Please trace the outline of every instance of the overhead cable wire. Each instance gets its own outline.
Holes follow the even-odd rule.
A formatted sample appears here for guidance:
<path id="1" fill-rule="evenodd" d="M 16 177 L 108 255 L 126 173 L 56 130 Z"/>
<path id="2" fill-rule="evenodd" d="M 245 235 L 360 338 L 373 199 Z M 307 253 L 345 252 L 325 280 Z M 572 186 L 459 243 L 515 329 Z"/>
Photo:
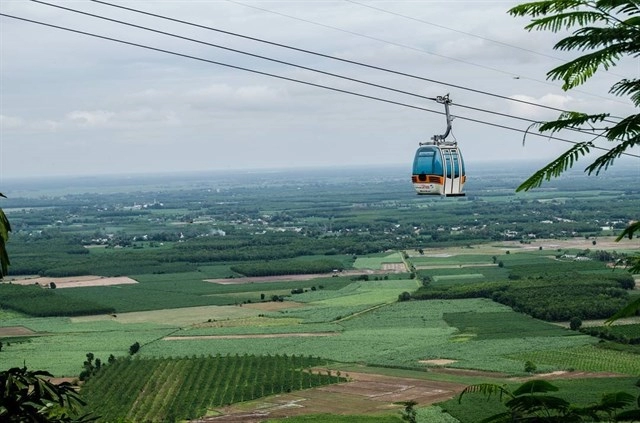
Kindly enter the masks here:
<path id="1" fill-rule="evenodd" d="M 521 78 L 558 88 L 558 86 L 552 82 L 519 75 L 496 68 L 444 55 L 404 44 L 394 42 L 375 37 L 360 33 L 329 25 L 290 15 L 264 8 L 247 4 L 243 2 L 235 0 L 225 0 L 228 2 L 239 5 L 296 20 L 326 28 L 369 39 L 379 42 L 439 57 L 476 67 L 508 75 L 517 78 Z M 583 91 L 579 89 L 574 89 L 574 91 L 598 98 L 623 104 L 629 107 L 629 104 L 619 100 Z"/>
<path id="2" fill-rule="evenodd" d="M 230 68 L 297 83 L 305 85 L 351 95 L 377 101 L 441 115 L 446 115 L 443 112 L 379 97 L 358 93 L 351 91 L 283 76 L 257 70 L 234 65 L 164 49 L 124 40 L 57 25 L 4 13 L 0 13 L 0 16 L 51 28 L 131 46 L 167 54 Z M 545 138 L 551 140 L 555 140 L 574 144 L 578 144 L 578 142 L 558 137 L 535 133 L 504 125 L 461 116 L 456 116 L 456 118 L 485 125 L 522 133 Z M 640 158 L 640 155 L 636 155 L 629 153 L 622 153 L 626 155 Z M 593 148 L 606 151 L 610 151 L 602 147 L 594 146 Z"/>
<path id="3" fill-rule="evenodd" d="M 566 61 L 558 56 L 551 55 L 516 45 L 500 41 L 469 32 L 464 31 L 428 21 L 375 6 L 354 0 L 343 0 L 344 1 L 356 5 L 406 19 L 454 32 L 486 41 L 509 48 L 515 49 L 539 56 L 549 58 L 558 61 Z M 625 78 L 624 75 L 617 74 L 608 70 L 604 70 L 609 74 Z M 530 78 L 524 77 L 526 79 Z"/>
<path id="4" fill-rule="evenodd" d="M 120 20 L 107 17 L 38 0 L 30 0 L 33 2 L 76 13 L 144 30 L 208 46 L 281 64 L 325 75 L 358 83 L 393 92 L 433 101 L 437 101 L 436 98 L 422 95 L 358 79 L 289 62 L 224 46 L 160 30 Z M 475 107 L 465 105 L 456 103 L 456 106 L 463 108 L 500 116 L 519 120 L 530 123 L 537 123 L 537 121 L 527 118 Z M 579 133 L 584 131 L 577 130 Z"/>
<path id="5" fill-rule="evenodd" d="M 284 44 L 220 29 L 150 12 L 107 2 L 102 0 L 88 0 L 92 2 L 153 17 L 194 27 L 208 30 L 240 38 L 304 53 L 326 58 L 337 61 L 409 78 L 441 85 L 489 96 L 509 101 L 564 113 L 569 111 L 567 110 L 498 94 L 433 79 L 360 62 L 314 51 L 307 49 L 291 46 Z"/>

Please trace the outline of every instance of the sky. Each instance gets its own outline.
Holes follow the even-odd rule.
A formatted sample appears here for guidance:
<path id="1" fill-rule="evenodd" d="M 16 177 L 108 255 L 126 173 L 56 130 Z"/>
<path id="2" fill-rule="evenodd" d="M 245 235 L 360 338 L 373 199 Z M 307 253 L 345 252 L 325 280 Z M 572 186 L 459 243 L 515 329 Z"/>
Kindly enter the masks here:
<path id="1" fill-rule="evenodd" d="M 208 171 L 339 166 L 391 165 L 406 164 L 409 173 L 417 144 L 445 131 L 444 110 L 433 98 L 449 94 L 453 119 L 452 139 L 457 141 L 467 162 L 551 160 L 572 144 L 489 125 L 500 125 L 524 131 L 535 121 L 557 118 L 558 111 L 507 100 L 518 99 L 555 108 L 625 116 L 637 112 L 628 99 L 608 95 L 608 88 L 620 78 L 640 76 L 640 59 L 628 59 L 576 89 L 564 92 L 559 82 L 546 80 L 546 72 L 577 54 L 552 50 L 563 34 L 524 30 L 529 19 L 512 17 L 506 12 L 519 1 L 329 0 L 301 1 L 210 0 L 116 1 L 112 3 L 176 19 L 407 74 L 385 72 L 149 16 L 90 1 L 54 1 L 50 3 L 354 79 L 410 93 L 400 93 L 241 54 L 23 0 L 1 0 L 0 13 L 7 14 L 209 60 L 387 100 L 380 101 L 97 38 L 0 16 L 0 183 L 11 178 L 86 175 Z M 588 137 L 571 132 L 558 135 L 566 140 L 581 141 Z"/>

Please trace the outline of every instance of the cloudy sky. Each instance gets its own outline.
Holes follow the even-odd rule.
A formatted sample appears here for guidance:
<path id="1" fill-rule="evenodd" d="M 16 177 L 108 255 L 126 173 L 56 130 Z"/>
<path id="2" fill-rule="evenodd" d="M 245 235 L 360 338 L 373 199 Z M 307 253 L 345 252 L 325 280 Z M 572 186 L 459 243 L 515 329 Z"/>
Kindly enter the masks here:
<path id="1" fill-rule="evenodd" d="M 523 30 L 528 20 L 509 16 L 507 10 L 519 3 L 514 1 L 453 0 L 439 1 L 231 0 L 117 1 L 113 3 L 181 20 L 412 75 L 422 79 L 367 68 L 120 9 L 89 1 L 54 1 L 50 3 L 359 80 L 413 94 L 400 93 L 111 22 L 25 0 L 1 0 L 2 13 L 320 85 L 407 105 L 398 105 L 97 38 L 0 16 L 0 179 L 38 176 L 191 171 L 345 165 L 410 164 L 418 143 L 444 131 L 445 117 L 425 110 L 444 111 L 444 107 L 429 98 L 449 93 L 452 100 L 453 133 L 469 163 L 496 160 L 549 160 L 571 146 L 567 143 L 529 136 L 523 146 L 523 133 L 487 125 L 487 123 L 525 130 L 531 121 L 557 117 L 556 111 L 504 99 L 512 98 L 557 108 L 626 116 L 635 111 L 630 102 L 607 94 L 608 88 L 621 77 L 640 75 L 640 62 L 628 60 L 578 89 L 563 93 L 559 83 L 546 81 L 546 72 L 573 56 L 551 49 L 561 35 Z M 559 136 L 576 141 L 585 139 L 581 134 L 567 133 Z M 485 111 L 520 117 L 525 120 L 491 114 Z"/>

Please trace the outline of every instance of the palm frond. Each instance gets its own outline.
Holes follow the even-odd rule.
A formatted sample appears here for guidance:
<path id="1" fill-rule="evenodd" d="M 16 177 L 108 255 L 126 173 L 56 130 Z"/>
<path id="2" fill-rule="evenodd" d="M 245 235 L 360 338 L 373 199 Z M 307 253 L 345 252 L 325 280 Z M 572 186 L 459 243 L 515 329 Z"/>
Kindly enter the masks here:
<path id="1" fill-rule="evenodd" d="M 592 142 L 582 142 L 574 145 L 568 150 L 560 155 L 560 156 L 544 167 L 536 172 L 519 186 L 516 190 L 516 192 L 525 191 L 541 186 L 543 182 L 559 176 L 565 171 L 573 166 L 580 156 L 583 156 L 589 153 L 590 149 L 593 145 Z"/>
<path id="2" fill-rule="evenodd" d="M 506 406 L 515 411 L 530 414 L 540 410 L 553 410 L 559 413 L 561 413 L 569 409 L 570 403 L 562 398 L 546 395 L 521 395 L 510 400 L 505 403 Z"/>
<path id="3" fill-rule="evenodd" d="M 461 402 L 462 398 L 465 394 L 478 393 L 484 395 L 489 399 L 493 395 L 499 395 L 500 400 L 504 394 L 512 397 L 512 394 L 508 391 L 504 385 L 500 385 L 487 383 L 482 383 L 468 386 L 461 392 L 458 399 L 459 403 Z"/>
<path id="4" fill-rule="evenodd" d="M 527 394 L 540 393 L 554 392 L 559 390 L 559 388 L 545 380 L 535 379 L 526 382 L 519 386 L 513 393 L 514 396 L 518 396 Z"/>

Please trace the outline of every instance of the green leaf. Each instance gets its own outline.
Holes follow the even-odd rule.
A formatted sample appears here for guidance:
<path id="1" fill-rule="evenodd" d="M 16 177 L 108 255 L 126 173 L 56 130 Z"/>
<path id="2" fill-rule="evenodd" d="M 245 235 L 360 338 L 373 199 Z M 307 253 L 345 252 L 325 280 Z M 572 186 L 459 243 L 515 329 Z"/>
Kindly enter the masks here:
<path id="1" fill-rule="evenodd" d="M 640 308 L 640 298 L 637 298 L 617 312 L 611 317 L 605 321 L 605 324 L 609 325 L 613 323 L 613 322 L 622 318 L 635 316 L 635 315 Z"/>
<path id="2" fill-rule="evenodd" d="M 487 383 L 478 384 L 467 386 L 460 394 L 458 400 L 460 404 L 462 397 L 466 394 L 475 393 L 479 393 L 485 395 L 489 399 L 493 395 L 499 395 L 500 399 L 501 399 L 503 395 L 513 396 L 509 391 L 507 391 L 504 385 L 500 385 Z"/>
<path id="3" fill-rule="evenodd" d="M 548 181 L 558 176 L 568 169 L 572 167 L 579 157 L 587 154 L 593 145 L 592 142 L 580 142 L 582 143 L 577 143 L 546 166 L 536 172 L 519 186 L 516 190 L 516 192 L 525 191 L 541 186 L 544 181 Z"/>
<path id="4" fill-rule="evenodd" d="M 554 392 L 559 390 L 556 386 L 552 384 L 545 380 L 534 379 L 536 380 L 531 380 L 524 383 L 513 392 L 513 396 L 518 396 L 526 394 L 541 393 Z"/>

